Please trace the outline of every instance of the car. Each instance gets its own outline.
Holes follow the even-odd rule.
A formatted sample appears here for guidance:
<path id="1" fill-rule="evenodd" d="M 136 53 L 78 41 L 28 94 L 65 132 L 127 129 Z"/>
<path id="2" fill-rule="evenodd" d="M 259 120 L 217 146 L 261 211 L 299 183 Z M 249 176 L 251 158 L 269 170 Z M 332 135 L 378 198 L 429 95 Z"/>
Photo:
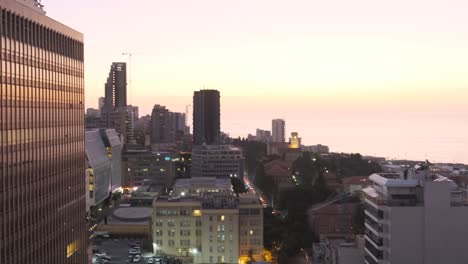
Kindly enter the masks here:
<path id="1" fill-rule="evenodd" d="M 133 263 L 137 263 L 140 262 L 141 258 L 141 256 L 139 255 L 135 255 L 135 257 L 133 259 Z"/>
<path id="2" fill-rule="evenodd" d="M 156 263 L 155 259 L 151 258 L 150 257 L 147 261 L 148 264 L 152 264 Z"/>
<path id="3" fill-rule="evenodd" d="M 107 258 L 107 253 L 106 252 L 102 252 L 100 253 L 95 253 L 95 256 L 98 257 L 102 257 L 106 256 Z"/>
<path id="4" fill-rule="evenodd" d="M 129 254 L 141 254 L 141 250 L 139 249 L 129 249 Z"/>

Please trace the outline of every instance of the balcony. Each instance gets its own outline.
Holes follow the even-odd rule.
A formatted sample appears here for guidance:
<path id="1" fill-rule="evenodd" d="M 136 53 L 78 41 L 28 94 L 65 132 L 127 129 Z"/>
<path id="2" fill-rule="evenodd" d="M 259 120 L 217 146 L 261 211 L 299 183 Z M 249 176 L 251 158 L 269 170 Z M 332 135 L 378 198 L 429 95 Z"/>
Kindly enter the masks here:
<path id="1" fill-rule="evenodd" d="M 379 264 L 379 262 L 375 261 L 375 259 L 368 255 L 365 255 L 365 262 L 368 264 Z"/>
<path id="2" fill-rule="evenodd" d="M 369 225 L 371 227 L 378 232 L 382 232 L 384 231 L 383 226 L 383 225 L 377 222 L 371 218 L 370 217 L 366 217 L 365 219 L 365 223 Z"/>
<path id="3" fill-rule="evenodd" d="M 375 244 L 379 247 L 382 247 L 383 245 L 383 238 L 377 236 L 368 230 L 365 231 L 365 236 Z"/>
<path id="4" fill-rule="evenodd" d="M 370 252 L 376 259 L 381 260 L 383 257 L 383 251 L 376 248 L 373 244 L 366 240 L 365 243 L 365 247 L 366 251 Z"/>
<path id="5" fill-rule="evenodd" d="M 375 218 L 381 220 L 379 219 L 384 219 L 384 211 L 382 210 L 376 209 L 375 207 L 371 206 L 368 204 L 365 205 L 365 210 Z"/>

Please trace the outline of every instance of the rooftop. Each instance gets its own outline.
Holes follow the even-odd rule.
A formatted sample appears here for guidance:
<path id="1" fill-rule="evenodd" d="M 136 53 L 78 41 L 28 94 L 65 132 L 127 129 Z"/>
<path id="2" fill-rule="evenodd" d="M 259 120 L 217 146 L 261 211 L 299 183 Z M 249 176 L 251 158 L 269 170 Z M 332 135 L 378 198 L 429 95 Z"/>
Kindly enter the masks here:
<path id="1" fill-rule="evenodd" d="M 215 151 L 239 151 L 240 153 L 241 149 L 240 148 L 230 145 L 200 145 L 202 146 L 197 146 L 193 148 L 193 152 L 204 151 L 202 150 Z"/>
<path id="2" fill-rule="evenodd" d="M 231 182 L 230 178 L 226 178 L 204 177 L 193 177 L 195 178 L 183 179 L 177 179 L 174 184 L 173 189 L 179 189 L 200 188 L 220 188 L 231 189 Z"/>

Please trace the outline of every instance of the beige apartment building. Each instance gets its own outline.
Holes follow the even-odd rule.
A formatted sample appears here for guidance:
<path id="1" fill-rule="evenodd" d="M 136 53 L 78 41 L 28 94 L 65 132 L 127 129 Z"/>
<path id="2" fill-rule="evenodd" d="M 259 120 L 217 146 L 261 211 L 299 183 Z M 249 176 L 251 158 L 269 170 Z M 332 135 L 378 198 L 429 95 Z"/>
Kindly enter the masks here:
<path id="1" fill-rule="evenodd" d="M 194 263 L 238 263 L 240 258 L 251 253 L 256 259 L 260 260 L 263 247 L 263 212 L 261 204 L 255 194 L 249 193 L 237 197 L 231 192 L 219 190 L 208 192 L 196 192 L 197 186 L 193 184 L 194 191 L 189 191 L 183 195 L 179 192 L 175 192 L 168 197 L 160 197 L 154 201 L 153 224 L 152 228 L 154 251 L 158 254 L 166 254 L 172 256 L 191 257 Z"/>

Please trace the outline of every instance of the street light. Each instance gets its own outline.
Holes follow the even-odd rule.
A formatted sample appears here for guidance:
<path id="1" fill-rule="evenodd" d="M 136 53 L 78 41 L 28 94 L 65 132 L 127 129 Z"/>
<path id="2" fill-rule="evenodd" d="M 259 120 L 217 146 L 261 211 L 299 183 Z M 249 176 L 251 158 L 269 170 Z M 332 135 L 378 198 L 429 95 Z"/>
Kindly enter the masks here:
<path id="1" fill-rule="evenodd" d="M 197 257 L 198 255 L 198 250 L 197 248 L 193 248 L 190 250 L 192 254 L 194 257 L 194 262 L 197 263 L 198 261 Z"/>

